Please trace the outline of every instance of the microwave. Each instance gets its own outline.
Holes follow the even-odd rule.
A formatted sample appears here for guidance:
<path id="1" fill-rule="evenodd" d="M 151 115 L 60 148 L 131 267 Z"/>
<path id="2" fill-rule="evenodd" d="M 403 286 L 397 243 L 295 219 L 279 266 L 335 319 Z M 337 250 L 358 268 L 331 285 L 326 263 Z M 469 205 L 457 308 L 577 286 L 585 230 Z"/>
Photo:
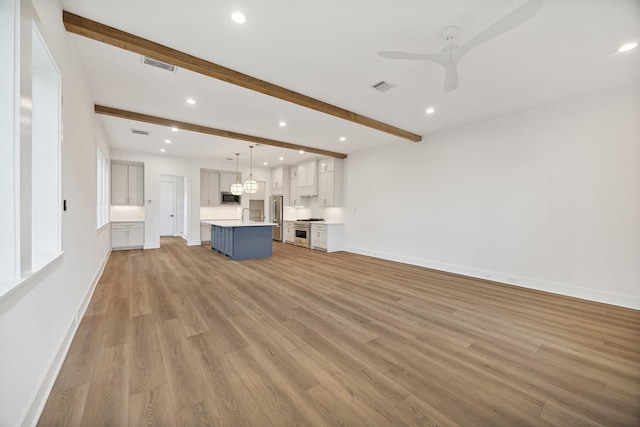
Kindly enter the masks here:
<path id="1" fill-rule="evenodd" d="M 221 204 L 224 205 L 240 205 L 241 201 L 241 196 L 239 195 L 233 195 L 232 193 L 228 192 L 221 192 Z"/>

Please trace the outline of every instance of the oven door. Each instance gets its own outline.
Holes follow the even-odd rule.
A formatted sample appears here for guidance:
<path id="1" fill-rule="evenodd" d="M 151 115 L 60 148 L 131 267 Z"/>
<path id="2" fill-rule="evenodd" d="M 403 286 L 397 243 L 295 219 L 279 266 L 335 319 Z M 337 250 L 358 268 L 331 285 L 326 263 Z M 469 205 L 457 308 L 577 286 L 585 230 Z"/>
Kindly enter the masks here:
<path id="1" fill-rule="evenodd" d="M 297 246 L 305 247 L 309 247 L 309 243 L 308 239 L 309 229 L 305 227 L 306 228 L 295 228 L 294 232 L 295 232 L 294 244 Z"/>

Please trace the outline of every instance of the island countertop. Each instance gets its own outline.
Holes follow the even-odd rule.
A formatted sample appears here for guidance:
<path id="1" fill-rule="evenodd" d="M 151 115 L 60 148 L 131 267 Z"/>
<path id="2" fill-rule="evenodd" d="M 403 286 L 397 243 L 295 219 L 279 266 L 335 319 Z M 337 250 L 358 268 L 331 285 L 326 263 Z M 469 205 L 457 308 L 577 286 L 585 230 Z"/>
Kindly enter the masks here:
<path id="1" fill-rule="evenodd" d="M 201 224 L 213 225 L 221 227 L 254 227 L 269 226 L 273 226 L 276 224 L 268 222 L 244 222 L 240 220 L 210 220 L 208 221 L 204 220 L 200 220 Z"/>

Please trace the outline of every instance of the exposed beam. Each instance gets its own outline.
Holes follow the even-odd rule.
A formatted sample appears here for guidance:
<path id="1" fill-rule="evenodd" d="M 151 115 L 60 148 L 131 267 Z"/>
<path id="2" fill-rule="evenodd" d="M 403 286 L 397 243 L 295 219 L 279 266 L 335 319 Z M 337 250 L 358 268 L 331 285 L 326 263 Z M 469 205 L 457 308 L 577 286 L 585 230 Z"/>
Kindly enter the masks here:
<path id="1" fill-rule="evenodd" d="M 421 136 L 344 109 L 256 78 L 188 54 L 80 16 L 64 11 L 63 16 L 63 22 L 67 31 L 165 62 L 220 80 L 284 100 L 302 106 L 412 141 L 417 142 L 422 140 Z"/>
<path id="2" fill-rule="evenodd" d="M 215 128 L 149 115 L 100 105 L 95 105 L 95 112 L 99 114 L 148 123 L 170 127 L 176 127 L 182 130 L 187 130 L 195 132 L 239 140 L 295 150 L 301 150 L 310 153 L 338 158 L 347 158 L 346 154 L 274 140 Z"/>

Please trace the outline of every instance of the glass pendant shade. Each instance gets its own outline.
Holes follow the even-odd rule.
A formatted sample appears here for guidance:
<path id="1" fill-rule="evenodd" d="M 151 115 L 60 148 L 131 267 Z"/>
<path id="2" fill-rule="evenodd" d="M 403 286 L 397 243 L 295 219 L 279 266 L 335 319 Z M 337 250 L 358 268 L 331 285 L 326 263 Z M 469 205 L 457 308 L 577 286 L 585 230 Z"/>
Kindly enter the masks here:
<path id="1" fill-rule="evenodd" d="M 251 152 L 250 150 L 251 155 L 250 160 L 250 173 L 249 177 L 244 183 L 244 191 L 249 194 L 253 194 L 257 193 L 258 189 L 258 184 L 254 177 L 252 173 L 252 151 L 254 147 L 250 146 Z"/>
<path id="2" fill-rule="evenodd" d="M 238 163 L 239 153 L 235 153 L 236 155 L 236 179 L 235 183 L 231 185 L 230 191 L 232 195 L 242 195 L 244 191 L 244 188 L 239 178 Z"/>
<path id="3" fill-rule="evenodd" d="M 244 186 L 244 191 L 249 194 L 253 194 L 257 193 L 258 189 L 258 184 L 256 180 L 254 178 L 252 174 L 251 174 L 248 180 L 245 181 Z"/>
<path id="4" fill-rule="evenodd" d="M 236 195 L 242 195 L 244 191 L 244 187 L 243 184 L 237 182 L 233 184 L 232 185 L 230 189 L 231 194 Z"/>

